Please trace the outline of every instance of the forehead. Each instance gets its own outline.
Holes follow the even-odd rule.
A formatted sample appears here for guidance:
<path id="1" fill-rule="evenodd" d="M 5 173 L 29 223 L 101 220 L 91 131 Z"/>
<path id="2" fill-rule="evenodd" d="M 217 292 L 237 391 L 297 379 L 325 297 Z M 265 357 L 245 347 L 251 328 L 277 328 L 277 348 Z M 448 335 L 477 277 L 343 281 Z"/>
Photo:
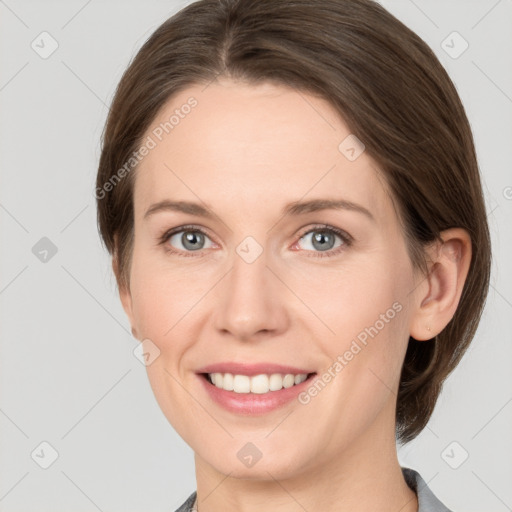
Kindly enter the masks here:
<path id="1" fill-rule="evenodd" d="M 162 108 L 145 134 L 145 140 L 151 137 L 154 146 L 142 160 L 137 170 L 134 195 L 136 216 L 140 217 L 151 203 L 167 199 L 199 200 L 212 205 L 229 202 L 234 209 L 244 205 L 249 209 L 262 206 L 279 209 L 283 204 L 301 199 L 342 197 L 347 200 L 360 203 L 372 210 L 376 216 L 383 215 L 390 205 L 389 199 L 375 162 L 364 152 L 354 160 L 350 160 L 344 152 L 352 140 L 349 128 L 330 104 L 323 99 L 281 85 L 265 84 L 252 85 L 224 80 L 210 84 L 193 86 L 172 97 Z"/>

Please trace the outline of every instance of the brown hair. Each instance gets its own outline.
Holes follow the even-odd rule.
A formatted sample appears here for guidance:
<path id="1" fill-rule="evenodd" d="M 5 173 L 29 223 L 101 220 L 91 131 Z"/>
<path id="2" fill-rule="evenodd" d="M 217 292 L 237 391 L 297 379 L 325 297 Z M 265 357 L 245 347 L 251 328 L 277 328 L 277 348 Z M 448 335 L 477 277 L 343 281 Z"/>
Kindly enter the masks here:
<path id="1" fill-rule="evenodd" d="M 208 83 L 220 76 L 252 83 L 270 81 L 323 97 L 337 110 L 355 135 L 364 142 L 367 152 L 378 164 L 389 186 L 403 225 L 413 263 L 425 271 L 424 246 L 439 238 L 440 231 L 453 227 L 466 228 L 472 240 L 472 260 L 458 309 L 447 327 L 431 341 L 420 342 L 410 338 L 399 385 L 396 416 L 396 438 L 404 444 L 416 437 L 426 425 L 433 411 L 444 381 L 464 354 L 476 331 L 488 291 L 491 253 L 486 213 L 471 130 L 463 106 L 452 82 L 435 55 L 423 40 L 373 0 L 200 0 L 189 5 L 161 25 L 144 44 L 125 72 L 118 86 L 103 134 L 96 190 L 99 229 L 104 243 L 117 265 L 116 278 L 120 287 L 128 287 L 133 239 L 133 191 L 135 172 L 128 172 L 125 165 L 140 145 L 144 134 L 159 111 L 172 95 L 192 85 Z"/>

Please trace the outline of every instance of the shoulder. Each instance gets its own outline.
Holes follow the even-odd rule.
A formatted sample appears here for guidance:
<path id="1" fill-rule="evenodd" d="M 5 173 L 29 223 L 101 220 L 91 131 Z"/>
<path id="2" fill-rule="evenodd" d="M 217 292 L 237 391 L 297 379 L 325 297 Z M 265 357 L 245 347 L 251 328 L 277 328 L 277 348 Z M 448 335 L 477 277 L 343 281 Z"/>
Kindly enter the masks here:
<path id="1" fill-rule="evenodd" d="M 434 494 L 418 472 L 410 468 L 402 467 L 402 471 L 407 484 L 411 489 L 415 491 L 418 497 L 418 503 L 419 505 L 418 512 L 451 512 Z"/>
<path id="2" fill-rule="evenodd" d="M 194 491 L 188 498 L 175 512 L 190 512 L 195 501 L 196 497 L 196 491 Z"/>

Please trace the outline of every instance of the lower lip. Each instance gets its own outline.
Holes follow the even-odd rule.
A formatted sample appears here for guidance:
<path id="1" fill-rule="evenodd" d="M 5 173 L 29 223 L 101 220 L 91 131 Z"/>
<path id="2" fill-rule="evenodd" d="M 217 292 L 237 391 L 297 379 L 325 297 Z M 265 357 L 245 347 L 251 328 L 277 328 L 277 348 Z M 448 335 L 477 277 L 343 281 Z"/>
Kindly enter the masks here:
<path id="1" fill-rule="evenodd" d="M 244 415 L 257 415 L 267 413 L 282 407 L 296 398 L 298 394 L 310 385 L 312 380 L 316 374 L 312 374 L 303 382 L 288 388 L 283 388 L 278 391 L 270 391 L 264 394 L 248 393 L 238 393 L 218 388 L 207 380 L 203 374 L 198 375 L 211 399 L 228 411 Z"/>

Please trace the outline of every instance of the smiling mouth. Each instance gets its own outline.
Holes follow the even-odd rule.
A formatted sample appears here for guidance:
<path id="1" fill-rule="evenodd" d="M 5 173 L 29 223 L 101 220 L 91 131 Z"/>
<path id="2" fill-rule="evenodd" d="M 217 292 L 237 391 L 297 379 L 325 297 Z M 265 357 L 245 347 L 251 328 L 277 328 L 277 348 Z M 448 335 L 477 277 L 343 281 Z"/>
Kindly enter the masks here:
<path id="1" fill-rule="evenodd" d="M 315 373 L 303 374 L 282 374 L 278 373 L 268 374 L 262 374 L 251 376 L 239 374 L 223 373 L 202 373 L 201 375 L 212 385 L 219 389 L 240 394 L 257 394 L 261 395 L 289 388 L 302 383 L 317 374 Z"/>

